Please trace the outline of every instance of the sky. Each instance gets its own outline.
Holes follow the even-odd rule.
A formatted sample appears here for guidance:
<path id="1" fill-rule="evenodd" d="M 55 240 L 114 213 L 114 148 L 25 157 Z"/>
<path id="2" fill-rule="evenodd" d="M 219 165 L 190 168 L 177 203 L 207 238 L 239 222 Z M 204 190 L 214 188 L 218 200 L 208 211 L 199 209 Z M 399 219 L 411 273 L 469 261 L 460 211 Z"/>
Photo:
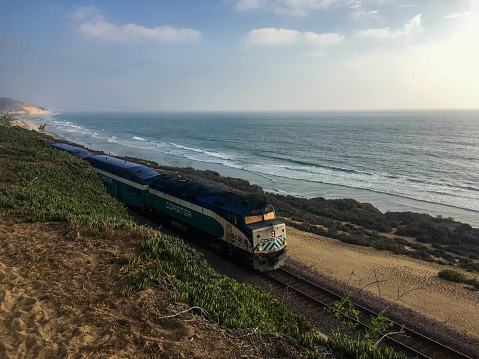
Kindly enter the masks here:
<path id="1" fill-rule="evenodd" d="M 407 109 L 479 109 L 479 0 L 175 0 L 106 0 L 102 1 L 0 0 L 0 95 L 57 111 L 285 111 Z"/>

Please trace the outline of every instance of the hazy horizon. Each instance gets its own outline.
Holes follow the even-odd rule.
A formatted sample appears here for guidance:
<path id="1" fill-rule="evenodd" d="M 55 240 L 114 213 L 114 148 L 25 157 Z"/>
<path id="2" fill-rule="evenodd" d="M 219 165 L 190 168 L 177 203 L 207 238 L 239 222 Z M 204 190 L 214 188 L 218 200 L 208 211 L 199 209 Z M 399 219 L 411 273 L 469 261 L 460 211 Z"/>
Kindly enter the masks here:
<path id="1" fill-rule="evenodd" d="M 200 110 L 144 110 L 140 109 L 118 110 L 111 109 L 99 110 L 89 110 L 47 109 L 54 113 L 134 113 L 150 112 L 169 113 L 276 113 L 329 113 L 365 113 L 369 112 L 374 113 L 381 113 L 414 112 L 439 112 L 470 111 L 472 112 L 479 111 L 479 107 L 477 108 L 415 108 L 393 109 L 331 109 L 309 110 L 260 110 L 262 109 L 254 110 L 216 110 L 212 109 Z"/>
<path id="2" fill-rule="evenodd" d="M 164 0 L 138 2 L 106 0 L 94 3 L 21 0 L 0 4 L 3 17 L 0 27 L 0 95 L 59 111 L 294 111 L 474 110 L 479 108 L 479 46 L 479 0 L 439 0 L 434 2 L 389 0 L 228 0 L 201 2 L 191 0 L 174 2 Z"/>

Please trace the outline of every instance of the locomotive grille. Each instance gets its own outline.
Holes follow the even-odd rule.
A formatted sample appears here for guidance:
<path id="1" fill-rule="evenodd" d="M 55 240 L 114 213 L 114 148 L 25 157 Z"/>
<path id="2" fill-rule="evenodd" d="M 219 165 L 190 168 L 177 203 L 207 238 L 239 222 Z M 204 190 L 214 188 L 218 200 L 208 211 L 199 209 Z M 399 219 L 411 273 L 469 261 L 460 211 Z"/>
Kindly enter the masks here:
<path id="1" fill-rule="evenodd" d="M 265 243 L 261 243 L 257 244 L 254 250 L 255 252 L 258 251 L 269 251 L 277 248 L 281 248 L 283 245 L 283 238 L 281 238 Z"/>

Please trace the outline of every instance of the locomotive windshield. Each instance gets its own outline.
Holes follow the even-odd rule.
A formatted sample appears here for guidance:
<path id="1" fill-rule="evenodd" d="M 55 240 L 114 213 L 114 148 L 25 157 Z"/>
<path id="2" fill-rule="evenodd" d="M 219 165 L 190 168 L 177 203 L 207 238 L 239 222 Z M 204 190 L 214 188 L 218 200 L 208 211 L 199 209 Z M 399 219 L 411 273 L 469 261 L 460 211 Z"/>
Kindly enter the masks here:
<path id="1" fill-rule="evenodd" d="M 265 207 L 257 210 L 252 210 L 248 216 L 245 216 L 245 223 L 246 225 L 255 223 L 268 220 L 272 220 L 275 219 L 275 214 L 274 209 L 272 205 L 269 205 Z"/>

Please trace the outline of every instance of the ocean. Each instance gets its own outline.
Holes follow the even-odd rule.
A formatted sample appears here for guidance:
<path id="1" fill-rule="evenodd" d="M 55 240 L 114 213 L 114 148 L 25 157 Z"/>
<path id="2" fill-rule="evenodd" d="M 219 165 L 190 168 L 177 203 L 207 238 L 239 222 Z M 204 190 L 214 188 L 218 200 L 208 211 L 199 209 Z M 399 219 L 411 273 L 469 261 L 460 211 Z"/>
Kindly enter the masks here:
<path id="1" fill-rule="evenodd" d="M 214 170 L 222 175 L 243 178 L 271 192 L 302 197 L 353 198 L 361 202 L 369 202 L 382 211 L 411 211 L 456 219 L 479 228 L 479 111 L 436 110 L 430 111 L 308 112 L 63 112 L 39 117 L 33 120 L 40 124 L 46 124 L 46 129 L 70 141 L 115 155 L 131 156 L 155 161 L 163 165 Z"/>

